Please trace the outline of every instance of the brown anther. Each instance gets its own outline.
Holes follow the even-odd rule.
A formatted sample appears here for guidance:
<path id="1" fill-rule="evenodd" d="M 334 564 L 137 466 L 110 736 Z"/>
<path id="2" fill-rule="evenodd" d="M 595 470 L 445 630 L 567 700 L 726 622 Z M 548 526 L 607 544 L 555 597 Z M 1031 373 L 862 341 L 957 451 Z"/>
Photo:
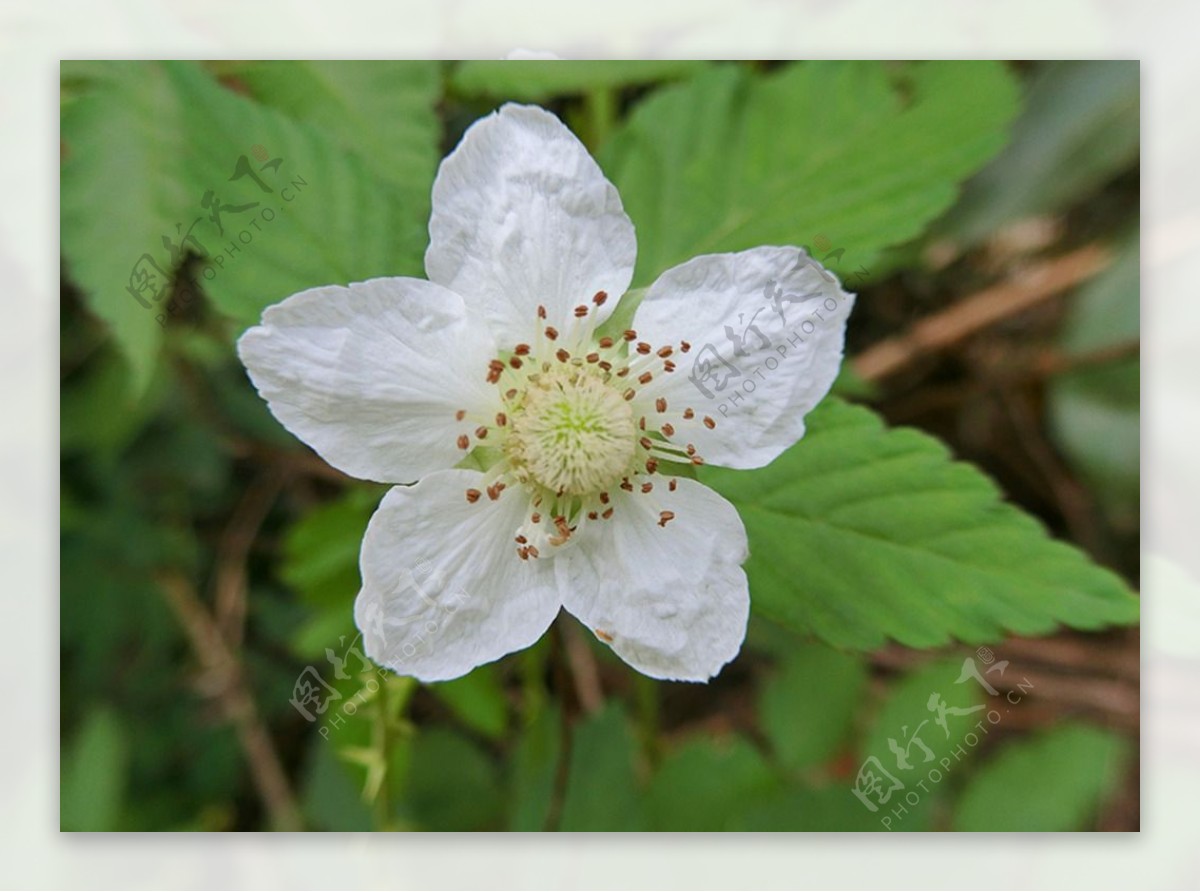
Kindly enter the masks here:
<path id="1" fill-rule="evenodd" d="M 692 408 L 688 407 L 683 411 L 682 417 L 686 420 L 691 420 L 694 416 L 694 412 Z"/>
<path id="2" fill-rule="evenodd" d="M 594 521 L 598 519 L 598 513 L 595 511 L 589 511 L 587 514 L 587 518 Z"/>
<path id="3" fill-rule="evenodd" d="M 555 353 L 556 357 L 559 361 L 564 363 L 569 361 L 570 355 L 568 351 L 564 349 L 560 349 Z"/>
<path id="4" fill-rule="evenodd" d="M 629 367 L 623 367 L 616 372 L 616 377 L 624 377 L 628 375 L 629 371 Z"/>
<path id="5" fill-rule="evenodd" d="M 653 474 L 657 471 L 658 464 L 657 460 L 651 458 L 646 461 L 645 466 L 647 473 Z"/>
<path id="6" fill-rule="evenodd" d="M 645 342 L 637 342 L 636 349 L 637 353 L 644 355 L 648 355 L 652 349 L 651 345 Z"/>
<path id="7" fill-rule="evenodd" d="M 515 537 L 515 541 L 519 544 L 527 544 L 527 539 L 524 535 L 519 535 Z"/>
<path id="8" fill-rule="evenodd" d="M 674 435 L 675 431 L 674 427 L 669 423 L 664 423 L 660 429 L 664 436 L 670 437 Z"/>
<path id="9" fill-rule="evenodd" d="M 600 358 L 599 354 L 595 352 L 591 352 L 586 357 L 586 361 L 589 363 L 598 363 Z"/>
<path id="10" fill-rule="evenodd" d="M 625 391 L 623 395 L 624 399 L 628 401 L 632 400 L 636 394 L 636 391 L 631 388 Z"/>
<path id="11" fill-rule="evenodd" d="M 620 488 L 628 492 L 633 492 L 633 487 L 628 478 L 625 478 L 620 485 Z"/>
<path id="12" fill-rule="evenodd" d="M 653 488 L 653 482 L 646 482 L 641 485 L 641 492 L 644 494 L 650 493 Z"/>
<path id="13" fill-rule="evenodd" d="M 500 491 L 495 484 L 486 487 L 486 492 L 490 500 L 494 501 L 499 498 Z"/>
<path id="14" fill-rule="evenodd" d="M 611 518 L 614 513 L 614 508 L 610 507 L 601 513 L 601 518 L 606 520 Z"/>
<path id="15" fill-rule="evenodd" d="M 560 515 L 554 517 L 553 522 L 558 530 L 569 532 L 569 527 L 565 516 Z"/>
<path id="16" fill-rule="evenodd" d="M 644 385 L 647 384 L 652 380 L 653 376 L 651 372 L 646 372 L 638 377 L 638 382 Z"/>
<path id="17" fill-rule="evenodd" d="M 692 444 L 686 444 L 686 451 L 689 456 L 693 456 L 696 452 L 696 447 Z"/>
<path id="18" fill-rule="evenodd" d="M 600 290 L 592 298 L 593 303 L 597 306 L 602 306 L 606 301 L 608 296 L 606 291 Z"/>
<path id="19" fill-rule="evenodd" d="M 613 338 L 605 336 L 605 337 L 600 338 L 598 344 L 603 349 L 607 349 L 612 347 L 614 342 Z"/>
<path id="20" fill-rule="evenodd" d="M 690 343 L 686 341 L 680 341 L 680 348 L 681 352 L 686 353 L 691 349 Z"/>
<path id="21" fill-rule="evenodd" d="M 475 436 L 479 439 L 486 439 L 488 432 L 488 428 L 481 425 L 475 429 Z"/>
<path id="22" fill-rule="evenodd" d="M 672 372 L 676 369 L 676 365 L 673 361 L 669 360 L 665 360 L 663 364 L 663 370 L 669 373 Z"/>
<path id="23" fill-rule="evenodd" d="M 493 384 L 498 382 L 500 378 L 500 372 L 494 370 L 490 370 L 486 378 L 487 382 Z"/>
<path id="24" fill-rule="evenodd" d="M 466 450 L 469 448 L 469 438 L 465 433 L 457 438 L 457 445 L 459 449 Z"/>
<path id="25" fill-rule="evenodd" d="M 668 485 L 668 489 L 672 492 L 676 491 L 677 487 L 677 481 L 675 478 L 671 478 Z"/>
<path id="26" fill-rule="evenodd" d="M 660 511 L 660 518 L 657 524 L 661 527 L 665 527 L 669 521 L 671 521 L 675 516 L 674 512 L 668 510 Z"/>
<path id="27" fill-rule="evenodd" d="M 517 389 L 511 387 L 505 394 L 506 399 L 511 400 L 515 398 L 518 393 Z"/>
<path id="28" fill-rule="evenodd" d="M 549 544 L 556 547 L 565 544 L 568 540 L 569 536 L 552 536 L 548 538 Z"/>
<path id="29" fill-rule="evenodd" d="M 493 359 L 489 361 L 489 369 L 497 371 L 504 371 L 504 364 L 501 360 L 497 359 Z"/>
<path id="30" fill-rule="evenodd" d="M 515 346 L 514 353 L 519 356 L 525 356 L 529 354 L 531 350 L 530 345 L 522 343 Z"/>
<path id="31" fill-rule="evenodd" d="M 643 448 L 649 451 L 653 446 L 653 442 L 647 437 L 642 437 L 639 441 Z"/>
<path id="32" fill-rule="evenodd" d="M 466 498 L 468 502 L 473 504 L 479 500 L 482 494 L 478 489 L 466 489 Z"/>
<path id="33" fill-rule="evenodd" d="M 699 466 L 705 464 L 704 460 L 701 456 L 697 455 L 692 455 L 691 460 L 692 464 Z"/>
<path id="34" fill-rule="evenodd" d="M 543 305 L 539 305 L 537 309 L 537 315 L 539 319 L 544 320 L 547 318 L 547 313 L 546 309 Z"/>
<path id="35" fill-rule="evenodd" d="M 529 545 L 527 548 L 529 556 L 535 559 L 539 557 L 539 553 L 537 548 L 533 545 Z"/>
<path id="36" fill-rule="evenodd" d="M 541 519 L 541 515 L 535 512 L 531 515 L 530 519 L 532 523 L 536 524 L 540 523 Z"/>
<path id="37" fill-rule="evenodd" d="M 612 369 L 612 364 L 606 361 L 602 361 L 598 363 L 598 367 L 606 372 L 610 372 Z"/>
<path id="38" fill-rule="evenodd" d="M 558 335 L 557 329 L 552 326 L 546 326 L 544 333 L 546 338 L 552 341 L 556 339 Z"/>
<path id="39" fill-rule="evenodd" d="M 639 420 L 639 429 L 644 431 L 646 428 L 646 419 L 643 415 Z"/>
<path id="40" fill-rule="evenodd" d="M 622 336 L 626 342 L 631 342 L 636 340 L 638 336 L 635 330 L 630 329 L 624 331 Z"/>
<path id="41" fill-rule="evenodd" d="M 669 346 L 664 346 L 657 351 L 657 355 L 661 358 L 667 358 L 673 354 L 673 349 Z"/>
<path id="42" fill-rule="evenodd" d="M 461 421 L 465 418 L 466 411 L 461 409 L 455 413 L 455 417 L 457 421 Z"/>
<path id="43" fill-rule="evenodd" d="M 711 417 L 707 415 L 703 417 L 703 422 L 704 426 L 711 430 L 715 428 L 717 423 Z"/>
<path id="44" fill-rule="evenodd" d="M 662 413 L 666 411 L 667 407 L 667 399 L 660 397 L 656 399 L 655 406 L 657 412 Z"/>
<path id="45" fill-rule="evenodd" d="M 602 504 L 609 504 L 610 498 L 607 492 L 601 492 L 599 495 L 599 499 Z"/>
<path id="46" fill-rule="evenodd" d="M 517 369 L 521 368 L 523 364 L 521 358 L 514 356 L 509 359 L 509 364 L 513 369 Z"/>
<path id="47" fill-rule="evenodd" d="M 589 312 L 589 308 L 585 305 L 578 305 L 574 310 L 574 314 L 576 318 L 582 318 L 586 316 Z"/>
<path id="48" fill-rule="evenodd" d="M 521 560 L 528 560 L 529 556 L 529 547 L 517 547 L 517 553 Z"/>
<path id="49" fill-rule="evenodd" d="M 606 643 L 611 644 L 614 640 L 612 635 L 601 629 L 597 628 L 593 630 L 596 637 Z"/>
<path id="50" fill-rule="evenodd" d="M 497 426 L 502 427 L 506 426 L 507 422 L 507 416 L 502 412 L 496 414 L 496 422 Z"/>

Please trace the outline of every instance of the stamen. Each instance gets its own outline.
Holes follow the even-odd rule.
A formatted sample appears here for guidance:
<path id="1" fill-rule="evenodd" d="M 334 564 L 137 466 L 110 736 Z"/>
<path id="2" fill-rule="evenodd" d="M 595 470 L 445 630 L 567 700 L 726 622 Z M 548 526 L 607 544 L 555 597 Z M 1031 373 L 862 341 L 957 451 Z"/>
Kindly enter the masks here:
<path id="1" fill-rule="evenodd" d="M 709 416 L 703 416 L 703 424 L 709 429 L 715 429 L 716 425 L 716 421 Z"/>
<path id="2" fill-rule="evenodd" d="M 593 302 L 597 307 L 603 305 L 606 301 L 608 296 L 606 291 L 600 290 L 593 297 Z"/>
<path id="3" fill-rule="evenodd" d="M 582 318 L 588 315 L 589 309 L 586 305 L 580 305 L 575 308 L 574 312 L 575 318 Z"/>
<path id="4" fill-rule="evenodd" d="M 613 338 L 605 336 L 599 339 L 598 345 L 603 349 L 608 349 L 612 347 L 614 343 Z"/>
<path id="5" fill-rule="evenodd" d="M 496 422 L 497 426 L 502 427 L 506 426 L 507 422 L 507 416 L 502 412 L 496 414 Z"/>
<path id="6" fill-rule="evenodd" d="M 462 421 L 466 415 L 466 411 L 460 408 L 455 414 L 456 421 Z"/>
<path id="7" fill-rule="evenodd" d="M 642 494 L 646 494 L 652 491 L 653 487 L 653 482 L 644 482 L 641 487 Z"/>
<path id="8" fill-rule="evenodd" d="M 466 498 L 468 502 L 473 504 L 479 500 L 482 494 L 478 489 L 466 489 Z"/>
<path id="9" fill-rule="evenodd" d="M 457 445 L 459 449 L 466 450 L 469 448 L 469 438 L 466 434 L 458 435 L 457 441 Z"/>
<path id="10" fill-rule="evenodd" d="M 638 336 L 635 330 L 630 329 L 623 332 L 623 337 L 625 341 L 630 342 L 635 341 Z"/>
<path id="11" fill-rule="evenodd" d="M 680 348 L 681 352 L 686 353 L 691 349 L 691 345 L 686 341 L 680 341 Z"/>
<path id="12" fill-rule="evenodd" d="M 527 344 L 522 343 L 517 345 L 514 349 L 515 354 L 519 356 L 525 356 L 530 353 L 531 347 Z"/>
<path id="13" fill-rule="evenodd" d="M 481 425 L 475 429 L 475 436 L 479 439 L 486 439 L 488 432 L 488 428 Z"/>
<path id="14" fill-rule="evenodd" d="M 655 405 L 657 413 L 664 413 L 667 409 L 667 399 L 660 397 L 656 399 Z"/>
<path id="15" fill-rule="evenodd" d="M 669 423 L 664 423 L 660 429 L 664 436 L 670 437 L 674 435 L 675 431 L 674 427 Z"/>
<path id="16" fill-rule="evenodd" d="M 668 510 L 660 511 L 660 518 L 658 524 L 661 527 L 665 527 L 669 521 L 675 518 L 674 512 Z"/>
<path id="17" fill-rule="evenodd" d="M 677 488 L 677 479 L 672 477 L 669 481 L 668 486 L 669 491 L 674 492 Z"/>
<path id="18" fill-rule="evenodd" d="M 552 341 L 558 338 L 558 330 L 552 326 L 547 326 L 545 329 L 544 334 L 546 338 Z"/>

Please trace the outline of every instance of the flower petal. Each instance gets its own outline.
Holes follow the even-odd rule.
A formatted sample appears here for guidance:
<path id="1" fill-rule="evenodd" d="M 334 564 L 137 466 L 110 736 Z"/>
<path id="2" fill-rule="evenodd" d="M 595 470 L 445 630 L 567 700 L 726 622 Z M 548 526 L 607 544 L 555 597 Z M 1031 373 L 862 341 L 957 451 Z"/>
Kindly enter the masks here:
<path id="1" fill-rule="evenodd" d="M 634 668 L 654 678 L 705 682 L 737 654 L 745 636 L 749 607 L 748 583 L 741 565 L 748 553 L 745 530 L 735 508 L 717 493 L 693 480 L 677 477 L 677 489 L 672 493 L 661 479 L 651 495 L 614 490 L 612 519 L 590 523 L 577 534 L 575 546 L 554 558 L 565 607 Z M 661 510 L 674 511 L 674 518 L 661 527 Z"/>
<path id="2" fill-rule="evenodd" d="M 495 502 L 485 496 L 472 504 L 465 497 L 466 489 L 484 489 L 481 472 L 457 469 L 432 473 L 413 486 L 390 489 L 368 525 L 360 558 L 363 585 L 355 604 L 355 620 L 363 635 L 367 655 L 377 663 L 427 682 L 463 676 L 474 668 L 532 644 L 545 632 L 559 611 L 561 602 L 550 562 L 519 559 L 513 537 L 530 505 L 522 489 L 506 489 Z"/>
<path id="3" fill-rule="evenodd" d="M 501 408 L 498 390 L 486 382 L 488 362 L 497 350 L 487 330 L 469 318 L 461 298 L 439 286 L 414 278 L 389 278 L 350 285 L 315 288 L 293 296 L 265 311 L 261 324 L 244 333 L 237 348 L 253 382 L 278 420 L 333 466 L 352 476 L 391 483 L 411 481 L 430 471 L 452 467 L 464 457 L 455 441 Z M 456 419 L 458 409 L 475 418 Z"/>
<path id="4" fill-rule="evenodd" d="M 551 323 L 560 327 L 573 319 L 572 309 L 589 304 L 596 293 L 604 290 L 610 298 L 597 312 L 599 320 L 606 318 L 631 281 L 636 254 L 635 232 L 615 189 L 581 143 L 555 116 L 537 107 L 508 104 L 469 127 L 457 148 L 443 161 L 433 187 L 429 245 L 424 262 L 429 279 L 462 294 L 472 310 L 486 316 L 503 348 L 531 341 L 537 330 L 537 306 L 546 306 Z"/>
<path id="5" fill-rule="evenodd" d="M 842 361 L 845 327 L 855 297 L 842 289 L 835 276 L 795 247 L 762 247 L 738 253 L 701 256 L 665 272 L 649 289 L 632 322 L 641 339 L 656 345 L 690 343 L 689 353 L 677 356 L 677 371 L 659 375 L 641 392 L 644 399 L 661 397 L 678 406 L 694 407 L 698 419 L 680 431 L 680 440 L 693 443 L 706 463 L 738 468 L 763 467 L 804 435 L 804 417 L 829 391 Z M 705 415 L 714 421 L 713 427 L 699 422 Z"/>

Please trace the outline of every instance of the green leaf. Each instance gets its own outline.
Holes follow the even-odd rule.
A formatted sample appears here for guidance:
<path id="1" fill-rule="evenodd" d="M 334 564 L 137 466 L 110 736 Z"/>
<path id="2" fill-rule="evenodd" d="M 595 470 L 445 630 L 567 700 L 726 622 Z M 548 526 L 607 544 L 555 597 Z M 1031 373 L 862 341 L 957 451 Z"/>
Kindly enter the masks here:
<path id="1" fill-rule="evenodd" d="M 950 780 L 963 771 L 992 727 L 987 718 L 985 690 L 977 680 L 966 675 L 962 658 L 938 659 L 905 675 L 892 687 L 863 739 L 860 766 L 875 759 L 875 771 L 889 773 L 901 786 L 873 813 L 853 795 L 848 785 L 847 794 L 864 813 L 873 815 L 877 829 L 913 832 L 924 828 L 931 822 L 936 806 L 949 794 Z M 976 665 L 982 675 L 989 667 Z"/>
<path id="2" fill-rule="evenodd" d="M 310 743 L 301 796 L 301 805 L 307 822 L 312 828 L 334 831 L 365 831 L 373 829 L 370 809 L 363 801 L 358 783 L 348 765 L 338 757 L 335 743 L 318 735 L 312 735 Z"/>
<path id="3" fill-rule="evenodd" d="M 1140 486 L 1140 362 L 1136 355 L 1063 374 L 1053 382 L 1048 396 L 1052 429 L 1057 440 L 1111 508 L 1122 512 L 1136 524 Z M 1134 232 L 1127 238 L 1112 266 L 1079 292 L 1062 337 L 1062 351 L 1069 356 L 1077 356 L 1123 344 L 1137 343 L 1140 325 L 1140 271 L 1138 233 Z"/>
<path id="4" fill-rule="evenodd" d="M 65 831 L 109 831 L 118 829 L 127 780 L 129 756 L 129 744 L 126 733 L 116 713 L 106 708 L 97 708 L 92 711 L 63 754 L 61 789 L 61 829 Z"/>
<path id="5" fill-rule="evenodd" d="M 473 730 L 494 739 L 502 739 L 507 729 L 508 720 L 505 695 L 497 677 L 494 666 L 486 665 L 477 668 L 463 677 L 450 681 L 427 685 L 429 691 L 449 707 L 454 714 Z"/>
<path id="6" fill-rule="evenodd" d="M 1008 124 L 1017 110 L 1017 88 L 1002 64 L 990 62 L 932 62 L 909 65 L 902 70 L 904 94 L 888 81 L 888 70 L 881 62 L 806 62 L 763 78 L 733 65 L 716 66 L 679 85 L 660 90 L 636 108 L 624 127 L 605 146 L 600 161 L 620 189 L 626 208 L 638 229 L 639 253 L 635 284 L 646 284 L 663 271 L 698 254 L 740 250 L 764 244 L 807 244 L 828 239 L 832 249 L 847 252 L 829 265 L 844 272 L 867 263 L 883 248 L 910 239 L 954 200 L 957 185 L 1003 147 Z"/>
<path id="7" fill-rule="evenodd" d="M 952 460 L 945 446 L 932 437 L 908 428 L 888 429 L 873 412 L 829 398 L 809 416 L 806 436 L 768 467 L 754 471 L 707 469 L 702 478 L 736 504 L 748 531 L 751 554 L 748 564 L 753 607 L 774 621 L 841 647 L 875 649 L 890 638 L 912 647 L 929 649 L 957 639 L 973 643 L 997 640 L 1007 632 L 1029 635 L 1046 634 L 1060 624 L 1085 629 L 1136 622 L 1139 601 L 1116 575 L 1097 566 L 1075 548 L 1050 538 L 1039 522 L 1003 501 L 993 482 L 972 466 Z"/>
<path id="8" fill-rule="evenodd" d="M 779 672 L 769 678 L 762 689 L 759 706 L 762 728 L 781 764 L 790 769 L 798 771 L 820 765 L 835 756 L 847 737 L 868 678 L 867 666 L 858 657 L 816 644 L 806 644 L 798 647 L 784 660 Z"/>
<path id="9" fill-rule="evenodd" d="M 689 741 L 664 759 L 647 792 L 647 807 L 652 830 L 696 832 L 726 830 L 749 803 L 777 785 L 778 781 L 764 760 L 751 744 L 742 739 L 720 740 L 697 738 Z"/>
<path id="10" fill-rule="evenodd" d="M 581 721 L 574 729 L 569 759 L 568 774 L 559 828 L 564 831 L 634 831 L 643 829 L 643 814 L 636 773 L 636 744 L 627 720 L 618 704 L 610 702 L 602 711 Z"/>
<path id="11" fill-rule="evenodd" d="M 406 205 L 402 191 L 373 175 L 356 156 L 345 152 L 332 134 L 225 90 L 195 64 L 165 63 L 165 75 L 188 110 L 185 121 L 188 138 L 186 165 L 188 181 L 195 186 L 192 215 L 205 253 L 211 260 L 195 279 L 223 312 L 244 323 L 256 322 L 265 307 L 299 291 L 326 284 L 360 281 L 378 276 L 421 275 L 423 254 L 428 238 L 425 211 Z M 223 235 L 199 205 L 208 190 L 235 208 L 258 201 L 260 206 L 245 212 L 222 214 Z M 247 176 L 230 182 L 241 156 L 254 156 L 251 168 L 271 191 L 266 193 Z M 257 146 L 273 159 L 282 159 L 278 170 L 264 169 L 254 152 Z"/>
<path id="12" fill-rule="evenodd" d="M 578 93 L 597 88 L 615 88 L 679 78 L 698 70 L 705 63 L 685 60 L 532 60 L 486 61 L 464 61 L 456 67 L 451 79 L 452 89 L 465 96 L 491 96 L 526 101 L 541 101 L 563 94 Z"/>
<path id="13" fill-rule="evenodd" d="M 494 829 L 502 806 L 502 796 L 498 773 L 494 764 L 487 754 L 466 738 L 445 729 L 435 728 L 420 733 L 415 739 L 408 777 L 408 787 L 403 804 L 413 815 L 423 829 L 434 831 L 461 831 Z"/>
<path id="14" fill-rule="evenodd" d="M 561 726 L 561 714 L 556 704 L 548 703 L 524 729 L 517 742 L 511 763 L 512 777 L 510 796 L 513 803 L 510 829 L 514 831 L 538 831 L 546 829 L 551 809 L 562 749 Z"/>
<path id="15" fill-rule="evenodd" d="M 1129 752 L 1127 742 L 1113 732 L 1077 724 L 1064 724 L 1005 745 L 1001 752 L 978 769 L 963 791 L 954 816 L 954 830 L 1043 832 L 1083 830 L 1092 828 L 1099 807 L 1120 781 Z"/>
<path id="16" fill-rule="evenodd" d="M 187 141 L 183 120 L 186 110 L 169 83 L 152 75 L 146 63 L 112 62 L 88 71 L 102 78 L 62 109 L 61 134 L 65 158 L 61 170 L 61 241 L 69 276 L 83 288 L 89 308 L 107 324 L 130 367 L 132 392 L 139 395 L 148 386 L 162 339 L 162 329 L 156 319 L 158 307 L 145 296 L 147 307 L 127 291 L 133 267 L 145 252 L 158 257 L 162 251 L 162 236 L 173 233 L 191 199 L 179 162 Z"/>
<path id="17" fill-rule="evenodd" d="M 379 502 L 379 494 L 374 488 L 352 487 L 337 499 L 311 510 L 290 528 L 284 541 L 283 557 L 279 572 L 284 581 L 295 590 L 303 601 L 312 606 L 335 606 L 347 609 L 360 587 L 358 563 L 363 537 L 371 515 Z"/>
<path id="18" fill-rule="evenodd" d="M 729 830 L 744 832 L 875 832 L 881 830 L 879 816 L 865 809 L 852 794 L 848 785 L 832 784 L 814 787 L 793 786 L 774 789 L 748 804 L 737 814 L 731 816 Z M 928 829 L 928 812 L 908 816 L 896 829 L 910 831 Z"/>
<path id="19" fill-rule="evenodd" d="M 342 149 L 358 156 L 379 180 L 390 182 L 400 190 L 411 216 L 423 225 L 429 217 L 430 188 L 438 160 L 440 126 L 434 110 L 440 94 L 440 70 L 437 62 L 410 61 L 273 61 L 249 63 L 236 69 L 236 79 L 245 84 L 256 99 L 330 135 Z"/>
<path id="20" fill-rule="evenodd" d="M 936 226 L 937 233 L 962 245 L 972 245 L 1004 225 L 1026 217 L 1060 210 L 1099 187 L 1137 160 L 1140 145 L 1139 62 L 1130 60 L 1082 60 L 1044 63 L 1028 87 L 1024 110 L 1013 126 L 1011 144 L 965 186 L 962 200 Z"/>

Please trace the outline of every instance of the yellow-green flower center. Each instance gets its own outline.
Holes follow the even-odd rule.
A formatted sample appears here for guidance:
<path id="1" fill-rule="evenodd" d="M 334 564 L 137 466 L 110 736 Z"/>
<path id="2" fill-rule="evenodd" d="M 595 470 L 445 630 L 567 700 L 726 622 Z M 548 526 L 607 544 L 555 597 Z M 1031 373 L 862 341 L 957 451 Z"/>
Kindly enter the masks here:
<path id="1" fill-rule="evenodd" d="M 510 430 L 504 449 L 518 476 L 527 475 L 530 481 L 554 493 L 569 496 L 586 496 L 613 487 L 630 473 L 637 442 L 635 423 L 632 408 L 621 392 L 588 369 L 568 366 L 532 377 L 521 404 L 511 415 Z"/>

